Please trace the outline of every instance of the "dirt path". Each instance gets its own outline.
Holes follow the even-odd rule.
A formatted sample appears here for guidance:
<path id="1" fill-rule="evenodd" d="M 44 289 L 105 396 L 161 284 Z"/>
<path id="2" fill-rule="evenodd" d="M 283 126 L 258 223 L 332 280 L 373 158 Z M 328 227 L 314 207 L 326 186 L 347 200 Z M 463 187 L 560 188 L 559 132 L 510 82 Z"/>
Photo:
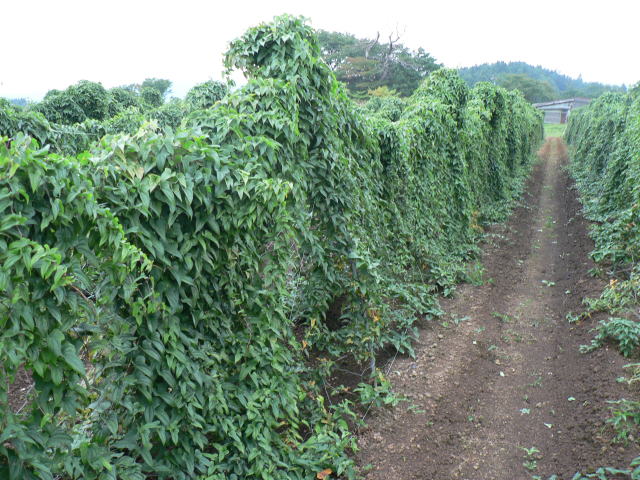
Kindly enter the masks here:
<path id="1" fill-rule="evenodd" d="M 629 395 L 615 380 L 626 361 L 612 349 L 602 349 L 588 355 L 579 354 L 579 344 L 589 343 L 596 318 L 575 326 L 564 319 L 568 312 L 581 310 L 581 298 L 601 292 L 603 285 L 587 273 L 594 266 L 588 258 L 592 245 L 566 170 L 566 149 L 561 138 L 552 138 L 544 145 L 520 207 L 514 213 L 508 224 L 492 231 L 482 259 L 484 270 L 482 286 L 461 285 L 454 299 L 442 302 L 447 313 L 441 325 L 422 331 L 416 359 L 396 359 L 390 374 L 398 393 L 406 395 L 411 401 L 393 410 L 380 412 L 367 420 L 369 427 L 359 436 L 359 464 L 372 466 L 366 479 L 402 480 L 423 479 L 515 480 L 558 475 L 560 479 L 570 479 L 576 471 L 604 465 L 626 465 L 636 452 L 611 443 L 612 432 L 602 425 L 610 412 L 605 400 L 615 400 Z"/>

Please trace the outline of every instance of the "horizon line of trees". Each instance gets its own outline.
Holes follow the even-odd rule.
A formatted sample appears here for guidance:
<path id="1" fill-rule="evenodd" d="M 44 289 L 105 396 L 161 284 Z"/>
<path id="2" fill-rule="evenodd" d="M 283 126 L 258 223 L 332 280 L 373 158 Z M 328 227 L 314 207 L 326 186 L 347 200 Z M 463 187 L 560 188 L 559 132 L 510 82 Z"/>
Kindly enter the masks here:
<path id="1" fill-rule="evenodd" d="M 124 113 L 143 113 L 164 119 L 163 124 L 172 125 L 178 123 L 187 112 L 210 107 L 228 93 L 229 85 L 219 81 L 210 80 L 196 85 L 189 90 L 184 99 L 176 98 L 166 99 L 171 91 L 172 82 L 167 79 L 147 78 L 140 84 L 130 84 L 107 89 L 99 82 L 82 80 L 62 90 L 53 89 L 48 91 L 42 100 L 37 102 L 30 102 L 25 99 L 0 99 L 4 105 L 20 111 L 41 113 L 47 121 L 55 124 L 70 125 L 78 124 L 88 120 L 103 121 Z"/>
<path id="2" fill-rule="evenodd" d="M 351 97 L 360 102 L 383 97 L 409 97 L 430 73 L 442 67 L 433 56 L 421 48 L 412 50 L 401 43 L 401 35 L 396 31 L 383 38 L 378 31 L 376 38 L 358 38 L 352 34 L 319 30 L 318 35 L 323 59 L 341 82 L 345 84 Z M 173 83 L 169 79 L 148 78 L 139 84 L 132 84 L 106 89 L 98 82 L 81 81 L 63 90 L 49 90 L 41 102 L 31 102 L 24 98 L 8 99 L 14 107 L 41 112 L 49 121 L 67 124 L 79 123 L 87 119 L 103 120 L 129 108 L 136 108 L 142 111 L 157 109 L 175 110 L 186 106 L 190 109 L 205 108 L 226 95 L 230 85 L 215 81 L 208 81 L 193 87 L 183 100 L 175 97 L 167 101 Z M 457 69 L 470 88 L 479 82 L 486 81 L 511 90 L 519 90 L 529 102 L 534 103 L 572 97 L 596 98 L 608 91 L 627 92 L 626 85 L 608 85 L 596 82 L 584 82 L 581 77 L 575 79 L 551 70 L 521 62 L 501 62 L 489 63 Z"/>
<path id="3" fill-rule="evenodd" d="M 499 61 L 494 63 L 486 63 L 469 67 L 465 67 L 458 70 L 461 76 L 467 83 L 471 87 L 480 82 L 490 82 L 511 90 L 516 89 L 521 91 L 527 100 L 533 103 L 548 101 L 564 98 L 581 97 L 596 98 L 606 92 L 612 91 L 617 92 L 626 92 L 628 88 L 624 85 L 609 85 L 597 82 L 586 82 L 582 80 L 581 76 L 576 79 L 541 66 L 534 66 L 524 62 L 509 62 Z"/>

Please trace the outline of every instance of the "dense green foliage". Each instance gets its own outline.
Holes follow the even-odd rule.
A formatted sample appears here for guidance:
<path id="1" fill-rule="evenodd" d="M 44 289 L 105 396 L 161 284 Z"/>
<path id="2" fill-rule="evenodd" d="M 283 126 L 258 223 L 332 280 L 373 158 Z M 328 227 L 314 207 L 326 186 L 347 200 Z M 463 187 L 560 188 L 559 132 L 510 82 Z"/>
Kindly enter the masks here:
<path id="1" fill-rule="evenodd" d="M 620 277 L 613 280 L 603 294 L 601 299 L 591 302 L 591 308 L 635 315 L 640 291 L 640 188 L 640 96 L 631 94 L 610 93 L 602 96 L 587 108 L 581 109 L 573 113 L 565 135 L 572 148 L 572 168 L 584 204 L 587 217 L 595 222 L 592 233 L 596 245 L 592 256 L 597 262 L 609 262 L 613 273 Z"/>
<path id="2" fill-rule="evenodd" d="M 391 35 L 386 39 L 380 42 L 379 33 L 377 39 L 359 39 L 352 35 L 335 32 L 319 31 L 318 36 L 323 58 L 333 71 L 338 80 L 345 83 L 351 95 L 357 98 L 364 98 L 368 91 L 384 86 L 396 91 L 403 96 L 411 95 L 428 74 L 440 67 L 432 56 L 421 48 L 416 51 L 411 50 L 399 42 L 399 35 Z"/>
<path id="3" fill-rule="evenodd" d="M 525 74 L 505 74 L 497 78 L 497 84 L 509 90 L 519 90 L 529 102 L 535 103 L 547 101 L 557 97 L 557 93 L 551 84 L 547 81 L 534 79 Z"/>
<path id="4" fill-rule="evenodd" d="M 99 83 L 84 80 L 63 90 L 50 90 L 41 102 L 32 103 L 25 106 L 25 111 L 40 113 L 52 125 L 54 130 L 60 130 L 56 125 L 78 125 L 88 120 L 97 121 L 107 121 L 125 111 L 136 108 L 143 115 L 144 119 L 157 119 L 161 126 L 176 127 L 187 112 L 201 108 L 207 108 L 202 101 L 198 104 L 190 103 L 180 106 L 180 116 L 176 119 L 175 101 L 171 101 L 171 106 L 164 110 L 166 96 L 170 90 L 171 82 L 165 79 L 147 79 L 140 85 L 133 85 L 118 87 L 107 90 Z M 22 108 L 12 104 L 10 109 L 22 112 Z M 226 93 L 225 89 L 221 94 L 218 88 L 218 99 Z M 167 112 L 171 112 L 170 121 L 167 117 Z"/>
<path id="5" fill-rule="evenodd" d="M 600 322 L 596 329 L 596 334 L 590 345 L 584 345 L 581 351 L 588 352 L 610 341 L 614 342 L 625 356 L 637 356 L 640 351 L 640 316 L 637 309 L 640 304 L 640 97 L 637 86 L 629 94 L 613 93 L 605 94 L 589 105 L 572 113 L 565 136 L 571 147 L 572 169 L 587 217 L 594 222 L 591 233 L 595 242 L 594 259 L 607 267 L 612 278 L 599 299 L 585 299 L 588 309 L 580 316 L 586 316 L 595 311 L 609 312 L 618 316 Z M 612 409 L 613 417 L 609 420 L 620 437 L 627 437 L 629 423 L 636 429 L 640 423 L 640 403 L 623 400 L 616 402 L 625 408 Z M 640 456 L 631 463 L 629 470 L 601 469 L 603 473 L 598 478 L 608 478 L 604 473 L 625 473 L 633 479 L 640 478 Z M 586 475 L 576 478 L 593 478 Z"/>
<path id="6" fill-rule="evenodd" d="M 52 122 L 64 124 L 70 124 L 79 123 L 87 119 L 87 116 L 80 106 L 72 96 L 66 92 L 54 91 L 48 93 L 42 101 L 36 105 L 31 106 L 30 110 L 41 113 L 46 119 Z"/>
<path id="7" fill-rule="evenodd" d="M 391 96 L 379 97 L 375 96 L 363 105 L 365 111 L 377 114 L 393 122 L 397 122 L 400 118 L 408 103 L 402 99 L 395 96 Z"/>
<path id="8" fill-rule="evenodd" d="M 185 100 L 189 107 L 194 110 L 210 108 L 212 106 L 218 101 L 222 100 L 228 93 L 228 87 L 224 83 L 215 81 L 207 81 L 191 88 L 187 93 Z"/>
<path id="9" fill-rule="evenodd" d="M 625 92 L 625 86 L 607 85 L 596 82 L 584 82 L 581 78 L 575 79 L 540 66 L 533 66 L 523 62 L 504 62 L 500 61 L 492 64 L 484 64 L 458 69 L 461 76 L 471 87 L 479 82 L 494 82 L 502 85 L 506 76 L 516 75 L 529 77 L 527 83 L 538 82 L 551 87 L 551 91 L 546 90 L 547 98 L 543 96 L 538 100 L 531 101 L 545 101 L 563 98 L 580 97 L 595 98 L 608 91 Z"/>
<path id="10" fill-rule="evenodd" d="M 0 143 L 0 214 L 0 327 L 0 363 L 4 377 L 11 382 L 19 368 L 28 368 L 35 382 L 34 395 L 27 413 L 19 416 L 7 408 L 7 383 L 3 380 L 0 390 L 0 477 L 5 478 L 51 478 L 50 466 L 62 463 L 72 441 L 70 434 L 78 410 L 90 404 L 85 382 L 86 370 L 80 355 L 87 353 L 83 341 L 106 311 L 112 316 L 120 313 L 119 303 L 141 313 L 133 294 L 141 277 L 133 272 L 142 272 L 149 266 L 142 253 L 130 244 L 113 213 L 96 202 L 92 186 L 82 168 L 82 161 L 47 155 L 46 149 L 39 149 L 20 133 L 9 148 Z"/>
<path id="11" fill-rule="evenodd" d="M 172 83 L 170 80 L 166 79 L 150 78 L 146 78 L 140 86 L 140 92 L 146 88 L 149 88 L 157 91 L 160 95 L 163 101 L 171 91 L 171 87 Z"/>
<path id="12" fill-rule="evenodd" d="M 155 108 L 160 107 L 163 103 L 163 98 L 161 93 L 156 89 L 148 86 L 140 88 L 140 98 L 143 105 L 148 108 Z"/>
<path id="13" fill-rule="evenodd" d="M 69 124 L 79 123 L 87 119 L 104 120 L 109 114 L 111 98 L 107 90 L 101 84 L 84 80 L 62 91 L 52 90 L 47 93 L 43 101 L 29 107 L 31 110 L 42 113 L 47 120 L 54 123 Z"/>
<path id="14" fill-rule="evenodd" d="M 105 90 L 100 84 L 83 81 L 63 91 L 50 90 L 41 102 L 28 105 L 26 109 L 19 108 L 6 100 L 0 98 L 0 136 L 12 137 L 19 132 L 23 132 L 38 140 L 41 145 L 48 145 L 51 151 L 64 154 L 76 154 L 89 149 L 90 145 L 106 134 L 124 133 L 133 134 L 146 122 L 153 122 L 161 129 L 169 128 L 175 130 L 188 114 L 197 110 L 208 108 L 228 93 L 227 86 L 217 82 L 207 82 L 197 86 L 189 92 L 185 101 L 173 98 L 166 102 L 157 88 L 148 85 L 144 87 L 133 85 Z M 161 82 L 157 79 L 150 79 L 155 80 L 162 86 L 171 85 L 168 80 Z"/>
<path id="15" fill-rule="evenodd" d="M 134 91 L 121 87 L 116 87 L 109 90 L 109 93 L 111 97 L 109 105 L 108 117 L 112 117 L 129 108 L 141 106 L 140 98 Z"/>
<path id="16" fill-rule="evenodd" d="M 597 334 L 590 345 L 585 345 L 581 346 L 581 352 L 590 352 L 602 346 L 608 341 L 616 343 L 620 351 L 626 358 L 635 355 L 640 344 L 640 323 L 633 320 L 622 318 L 611 318 L 606 321 L 601 321 L 596 330 Z"/>
<path id="17" fill-rule="evenodd" d="M 20 414 L 9 409 L 7 383 L 0 384 L 0 477 L 12 479 L 50 478 L 115 479 L 306 479 L 327 468 L 350 479 L 355 475 L 348 451 L 354 445 L 343 414 L 353 408 L 348 399 L 337 405 L 325 405 L 322 384 L 335 360 L 346 355 L 366 361 L 387 345 L 410 352 L 416 316 L 437 314 L 436 293 L 450 291 L 462 276 L 484 222 L 501 219 L 520 187 L 542 133 L 541 116 L 519 95 L 485 83 L 470 90 L 453 70 L 434 72 L 402 106 L 366 110 L 356 107 L 323 60 L 316 35 L 301 19 L 285 16 L 250 30 L 231 45 L 225 61 L 228 68 L 241 68 L 250 81 L 208 109 L 192 111 L 174 131 L 149 124 L 137 129 L 135 106 L 104 122 L 72 127 L 104 137 L 76 157 L 50 154 L 17 130 L 18 111 L 0 110 L 0 145 L 0 211 L 9 212 L 0 223 L 0 318 L 5 327 L 0 334 L 0 363 L 11 383 L 21 365 L 33 373 L 36 383 L 30 405 Z M 48 133 L 37 140 L 64 152 Z M 111 135 L 109 128 L 130 133 Z"/>

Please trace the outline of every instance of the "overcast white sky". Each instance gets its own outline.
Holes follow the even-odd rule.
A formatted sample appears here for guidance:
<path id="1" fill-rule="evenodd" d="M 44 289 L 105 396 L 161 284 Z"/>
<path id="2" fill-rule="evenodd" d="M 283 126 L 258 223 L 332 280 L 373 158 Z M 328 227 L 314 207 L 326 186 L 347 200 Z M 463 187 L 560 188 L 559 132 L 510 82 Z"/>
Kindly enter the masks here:
<path id="1" fill-rule="evenodd" d="M 403 34 L 401 42 L 413 48 L 422 47 L 447 67 L 467 66 L 486 62 L 520 60 L 575 77 L 581 74 L 584 80 L 616 84 L 633 84 L 640 80 L 639 30 L 640 4 L 637 0 L 582 1 L 566 0 L 507 1 L 491 0 L 402 1 L 268 0 L 181 1 L 145 0 L 0 0 L 0 96 L 39 99 L 51 88 L 61 89 L 82 79 L 98 81 L 108 88 L 122 84 L 137 83 L 148 77 L 168 78 L 174 82 L 173 95 L 183 96 L 192 85 L 210 79 L 219 79 L 222 71 L 222 55 L 229 41 L 241 35 L 245 29 L 283 13 L 308 16 L 315 28 L 352 33 L 360 37 L 373 37 L 379 30 L 383 35 L 398 28 Z"/>

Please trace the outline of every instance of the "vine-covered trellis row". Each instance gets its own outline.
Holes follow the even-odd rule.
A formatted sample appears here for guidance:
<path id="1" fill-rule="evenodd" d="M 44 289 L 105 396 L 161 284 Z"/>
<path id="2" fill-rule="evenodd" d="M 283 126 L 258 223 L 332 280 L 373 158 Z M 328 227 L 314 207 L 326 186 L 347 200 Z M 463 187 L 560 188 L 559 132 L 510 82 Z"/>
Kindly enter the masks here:
<path id="1" fill-rule="evenodd" d="M 301 19 L 286 16 L 252 29 L 230 45 L 226 67 L 243 69 L 250 81 L 212 108 L 189 115 L 178 130 L 159 132 L 150 124 L 132 135 L 109 135 L 73 158 L 52 154 L 16 131 L 0 148 L 0 366 L 7 381 L 0 384 L 0 474 L 1 478 L 164 479 L 307 479 L 326 468 L 350 478 L 355 474 L 348 452 L 354 444 L 340 407 L 325 405 L 319 384 L 334 359 L 348 355 L 365 361 L 388 344 L 410 352 L 416 316 L 437 313 L 436 293 L 448 292 L 463 277 L 464 262 L 472 256 L 483 222 L 500 219 L 521 185 L 542 132 L 540 115 L 519 95 L 485 83 L 469 90 L 453 70 L 434 72 L 402 108 L 396 121 L 357 109 L 321 58 L 315 34 Z M 19 415 L 9 407 L 8 390 L 19 369 L 29 371 L 35 382 L 32 400 Z"/>
<path id="2" fill-rule="evenodd" d="M 610 271 L 614 277 L 598 299 L 586 299 L 587 309 L 582 315 L 597 311 L 606 311 L 618 316 L 600 323 L 594 346 L 609 337 L 618 342 L 623 353 L 628 356 L 637 349 L 640 328 L 638 322 L 638 305 L 640 298 L 640 84 L 626 94 L 618 93 L 604 94 L 589 105 L 572 113 L 565 137 L 570 146 L 571 168 L 583 203 L 586 217 L 594 222 L 591 231 L 596 246 L 591 256 L 597 261 L 610 265 Z"/>
<path id="3" fill-rule="evenodd" d="M 637 261 L 640 244 L 640 225 L 637 224 L 640 195 L 638 188 L 640 176 L 640 96 L 637 88 L 628 94 L 608 93 L 572 114 L 565 137 L 571 148 L 572 166 L 589 218 L 598 222 L 594 231 L 596 246 L 594 257 L 597 261 L 608 260 L 615 263 Z"/>

